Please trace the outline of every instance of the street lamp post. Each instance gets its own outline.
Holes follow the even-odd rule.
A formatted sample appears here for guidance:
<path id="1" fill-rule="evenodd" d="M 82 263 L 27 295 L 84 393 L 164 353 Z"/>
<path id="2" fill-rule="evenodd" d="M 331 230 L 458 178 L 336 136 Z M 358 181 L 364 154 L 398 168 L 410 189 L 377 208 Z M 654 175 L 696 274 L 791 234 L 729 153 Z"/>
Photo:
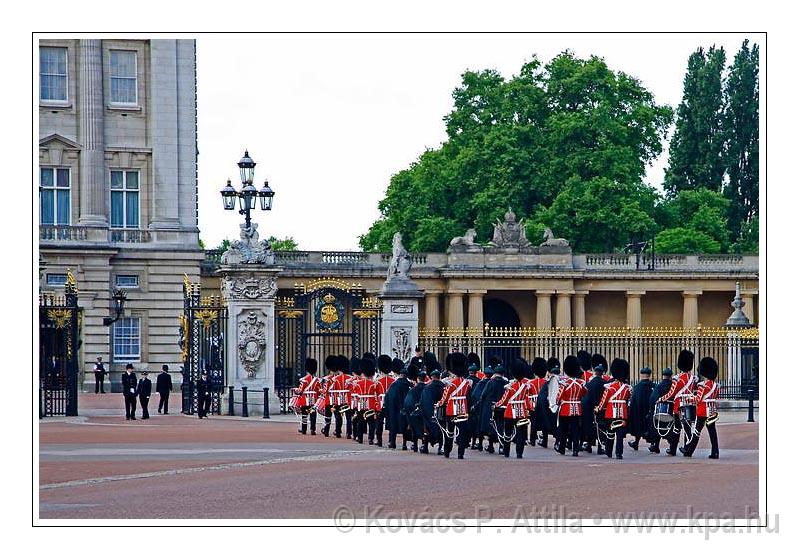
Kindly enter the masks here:
<path id="1" fill-rule="evenodd" d="M 124 310 L 124 304 L 127 299 L 127 295 L 125 291 L 117 288 L 112 294 L 112 299 L 114 303 L 114 310 L 115 314 L 114 317 L 107 317 L 103 318 L 103 326 L 109 326 L 117 321 L 121 317 Z"/>
<path id="2" fill-rule="evenodd" d="M 264 185 L 259 191 L 253 186 L 255 162 L 246 150 L 243 156 L 238 163 L 242 185 L 241 191 L 237 191 L 231 184 L 230 178 L 220 192 L 223 200 L 223 209 L 228 210 L 235 210 L 237 198 L 239 205 L 239 214 L 245 215 L 245 226 L 249 231 L 251 224 L 250 212 L 256 208 L 256 200 L 260 200 L 260 206 L 263 211 L 270 211 L 272 207 L 272 200 L 275 193 L 269 186 L 268 181 L 265 181 Z"/>

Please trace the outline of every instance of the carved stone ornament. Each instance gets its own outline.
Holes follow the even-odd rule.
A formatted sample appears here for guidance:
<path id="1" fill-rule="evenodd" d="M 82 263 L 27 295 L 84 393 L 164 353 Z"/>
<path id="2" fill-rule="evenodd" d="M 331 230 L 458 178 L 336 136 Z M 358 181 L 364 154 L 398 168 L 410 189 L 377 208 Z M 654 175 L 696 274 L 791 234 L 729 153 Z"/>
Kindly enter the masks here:
<path id="1" fill-rule="evenodd" d="M 411 358 L 412 354 L 412 350 L 410 342 L 411 338 L 411 327 L 393 327 L 391 330 L 391 350 L 393 357 L 398 358 L 405 362 Z"/>
<path id="2" fill-rule="evenodd" d="M 451 241 L 447 250 L 448 253 L 479 253 L 483 251 L 483 249 L 479 244 L 475 243 L 475 238 L 477 234 L 475 229 L 471 228 L 465 232 L 464 236 L 454 237 Z"/>
<path id="3" fill-rule="evenodd" d="M 549 246 L 565 247 L 569 246 L 569 242 L 563 238 L 555 238 L 555 237 L 552 231 L 549 227 L 546 227 L 543 236 L 544 242 L 539 245 L 542 247 L 551 247 Z"/>
<path id="4" fill-rule="evenodd" d="M 410 255 L 404 247 L 402 243 L 402 236 L 400 232 L 396 232 L 393 237 L 392 248 L 392 255 L 387 275 L 387 281 L 391 281 L 394 279 L 399 279 L 404 280 L 409 278 L 408 274 L 412 264 Z"/>
<path id="5" fill-rule="evenodd" d="M 516 252 L 530 248 L 533 245 L 527 240 L 526 236 L 524 220 L 517 222 L 515 213 L 509 208 L 504 217 L 506 221 L 502 222 L 498 219 L 494 227 L 494 232 L 492 240 L 489 244 L 491 247 L 506 251 L 514 251 Z"/>
<path id="6" fill-rule="evenodd" d="M 244 223 L 240 225 L 240 239 L 231 243 L 230 248 L 222 255 L 221 260 L 222 264 L 230 265 L 241 264 L 274 264 L 275 257 L 270 244 L 267 240 L 259 241 L 258 224 L 252 222 L 248 228 Z"/>
<path id="7" fill-rule="evenodd" d="M 263 298 L 269 299 L 276 295 L 278 288 L 276 278 L 272 277 L 256 278 L 254 274 L 247 278 L 239 277 L 227 277 L 223 279 L 222 286 L 222 290 L 225 298 L 229 300 L 249 300 Z"/>
<path id="8" fill-rule="evenodd" d="M 247 378 L 254 379 L 259 364 L 264 358 L 264 352 L 266 345 L 266 325 L 252 310 L 245 319 L 238 324 L 237 343 L 239 359 L 246 372 Z"/>

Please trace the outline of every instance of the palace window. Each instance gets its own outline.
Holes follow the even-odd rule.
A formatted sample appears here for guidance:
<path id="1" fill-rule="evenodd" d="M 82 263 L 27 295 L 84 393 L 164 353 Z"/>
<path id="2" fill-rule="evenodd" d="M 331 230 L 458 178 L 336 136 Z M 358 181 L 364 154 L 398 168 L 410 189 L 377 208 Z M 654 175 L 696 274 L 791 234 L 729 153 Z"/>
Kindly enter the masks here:
<path id="1" fill-rule="evenodd" d="M 70 168 L 61 168 L 41 167 L 40 172 L 40 223 L 44 225 L 70 225 L 70 183 L 71 179 Z"/>
<path id="2" fill-rule="evenodd" d="M 110 175 L 111 205 L 111 227 L 122 228 L 139 228 L 139 171 L 112 170 Z"/>
<path id="3" fill-rule="evenodd" d="M 124 317 L 117 320 L 113 325 L 113 330 L 112 334 L 114 362 L 135 362 L 140 360 L 140 318 L 136 317 Z"/>
<path id="4" fill-rule="evenodd" d="M 119 288 L 135 288 L 139 286 L 139 279 L 138 275 L 124 275 L 120 274 L 116 276 L 116 286 Z"/>
<path id="5" fill-rule="evenodd" d="M 53 273 L 48 273 L 46 276 L 46 282 L 48 286 L 57 286 L 62 287 L 66 284 L 67 278 L 67 274 Z"/>
<path id="6" fill-rule="evenodd" d="M 59 47 L 40 47 L 39 51 L 40 55 L 40 101 L 50 101 L 67 102 L 67 48 Z"/>
<path id="7" fill-rule="evenodd" d="M 116 104 L 133 105 L 137 105 L 137 64 L 136 51 L 110 50 L 110 102 Z"/>

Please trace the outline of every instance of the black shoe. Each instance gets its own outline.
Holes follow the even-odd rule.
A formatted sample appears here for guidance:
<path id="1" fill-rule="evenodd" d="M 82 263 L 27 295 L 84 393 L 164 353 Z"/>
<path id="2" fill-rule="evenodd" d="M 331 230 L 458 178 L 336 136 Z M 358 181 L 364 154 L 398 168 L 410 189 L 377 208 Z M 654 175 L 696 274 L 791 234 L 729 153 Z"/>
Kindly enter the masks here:
<path id="1" fill-rule="evenodd" d="M 411 451 L 416 453 L 417 451 L 418 453 L 418 447 L 416 442 L 411 444 Z"/>
<path id="2" fill-rule="evenodd" d="M 510 456 L 510 449 L 505 449 L 503 452 L 504 457 L 509 458 Z"/>
<path id="3" fill-rule="evenodd" d="M 478 450 L 478 445 L 476 443 L 472 443 L 470 447 L 471 450 Z"/>
<path id="4" fill-rule="evenodd" d="M 381 440 L 377 440 L 375 444 L 377 448 L 378 447 L 383 447 L 382 442 Z"/>
<path id="5" fill-rule="evenodd" d="M 601 445 L 598 445 L 597 449 L 597 453 L 598 455 L 602 455 L 606 453 Z"/>
<path id="6" fill-rule="evenodd" d="M 671 450 L 673 449 L 668 449 L 667 451 L 666 449 L 666 454 L 670 456 L 676 456 L 676 451 Z"/>
<path id="7" fill-rule="evenodd" d="M 396 449 L 396 443 L 394 442 L 389 442 L 387 447 L 391 449 Z"/>
<path id="8" fill-rule="evenodd" d="M 651 453 L 660 454 L 660 450 L 659 447 L 652 445 L 651 444 L 648 448 L 648 449 L 650 452 Z"/>
<path id="9" fill-rule="evenodd" d="M 437 451 L 437 456 L 440 456 L 444 454 L 441 446 L 438 446 Z"/>
<path id="10" fill-rule="evenodd" d="M 323 436 L 327 438 L 328 436 L 329 438 L 329 431 L 327 431 L 323 429 L 322 432 Z"/>
<path id="11" fill-rule="evenodd" d="M 579 456 L 579 452 L 576 448 L 575 450 L 573 450 L 572 455 L 573 457 L 577 457 Z"/>
<path id="12" fill-rule="evenodd" d="M 718 452 L 714 453 L 713 452 L 707 457 L 710 459 L 719 459 L 719 454 Z"/>
<path id="13" fill-rule="evenodd" d="M 311 436 L 316 435 L 316 430 L 311 430 L 310 433 Z"/>
<path id="14" fill-rule="evenodd" d="M 622 454 L 616 454 L 615 457 L 615 459 L 620 460 L 624 459 L 623 458 Z"/>
<path id="15" fill-rule="evenodd" d="M 374 440 L 368 440 L 368 445 L 374 445 Z"/>
<path id="16" fill-rule="evenodd" d="M 306 430 L 303 430 L 301 427 L 299 430 L 298 428 L 298 433 L 303 434 L 307 433 L 306 432 Z"/>
<path id="17" fill-rule="evenodd" d="M 581 447 L 581 450 L 585 452 L 591 453 L 591 447 L 588 443 L 584 443 Z"/>
<path id="18" fill-rule="evenodd" d="M 450 457 L 450 452 L 444 452 L 443 454 L 446 459 L 449 459 Z"/>
<path id="19" fill-rule="evenodd" d="M 638 443 L 636 443 L 632 441 L 628 441 L 628 445 L 634 450 L 638 451 Z"/>
<path id="20" fill-rule="evenodd" d="M 541 439 L 536 443 L 540 446 L 544 448 L 547 448 L 548 446 L 547 442 L 542 439 Z"/>
<path id="21" fill-rule="evenodd" d="M 486 449 L 486 450 L 488 453 L 493 454 L 495 451 L 494 446 L 491 444 L 490 443 Z"/>
<path id="22" fill-rule="evenodd" d="M 342 437 L 342 435 L 340 434 L 335 434 L 335 436 L 337 439 L 341 439 Z"/>
<path id="23" fill-rule="evenodd" d="M 423 454 L 428 454 L 429 452 L 428 445 L 427 443 L 423 443 L 421 447 L 419 451 L 419 452 Z"/>
<path id="24" fill-rule="evenodd" d="M 401 450 L 405 450 L 404 451 L 408 450 L 407 445 L 405 442 L 402 445 Z"/>
<path id="25" fill-rule="evenodd" d="M 682 454 L 685 457 L 690 458 L 692 457 L 692 453 L 687 450 L 683 447 L 680 447 L 679 450 Z"/>
<path id="26" fill-rule="evenodd" d="M 523 458 L 523 454 L 521 453 L 517 453 L 516 457 L 519 459 L 522 459 Z"/>
<path id="27" fill-rule="evenodd" d="M 463 452 L 459 452 L 457 456 L 458 459 L 463 460 L 464 458 L 464 454 Z"/>

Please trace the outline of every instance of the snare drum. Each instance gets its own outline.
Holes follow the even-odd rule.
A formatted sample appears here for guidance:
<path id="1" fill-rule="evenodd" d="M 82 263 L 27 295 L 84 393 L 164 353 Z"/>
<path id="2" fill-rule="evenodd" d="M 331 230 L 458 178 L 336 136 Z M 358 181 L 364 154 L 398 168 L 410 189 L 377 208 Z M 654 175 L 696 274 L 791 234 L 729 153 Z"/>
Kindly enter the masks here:
<path id="1" fill-rule="evenodd" d="M 687 424 L 691 424 L 695 422 L 697 418 L 697 409 L 696 405 L 685 405 L 680 407 L 680 412 L 683 419 Z"/>
<path id="2" fill-rule="evenodd" d="M 294 411 L 298 414 L 301 414 L 301 406 L 299 406 L 298 402 L 301 396 L 297 395 L 293 395 L 289 400 L 289 401 L 288 405 L 289 409 Z"/>
<path id="3" fill-rule="evenodd" d="M 673 421 L 672 408 L 672 403 L 665 401 L 656 403 L 653 418 L 655 422 L 665 424 L 669 423 Z"/>

